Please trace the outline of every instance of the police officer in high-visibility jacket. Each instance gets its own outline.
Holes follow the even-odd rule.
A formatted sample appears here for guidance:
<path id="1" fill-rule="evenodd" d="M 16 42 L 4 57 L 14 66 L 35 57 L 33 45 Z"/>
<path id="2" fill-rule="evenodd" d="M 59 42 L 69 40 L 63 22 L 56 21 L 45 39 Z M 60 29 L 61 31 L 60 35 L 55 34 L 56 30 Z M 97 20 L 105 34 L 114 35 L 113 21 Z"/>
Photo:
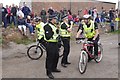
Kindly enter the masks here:
<path id="1" fill-rule="evenodd" d="M 72 20 L 70 26 L 68 23 L 68 16 L 66 15 L 62 17 L 63 21 L 60 26 L 60 35 L 63 43 L 64 49 L 63 53 L 63 57 L 61 61 L 61 66 L 66 67 L 67 67 L 67 64 L 71 64 L 72 63 L 68 62 L 68 56 L 70 52 L 70 38 L 73 24 Z"/>
<path id="2" fill-rule="evenodd" d="M 62 72 L 58 69 L 57 68 L 58 61 L 59 57 L 59 55 L 58 48 L 59 50 L 58 45 L 58 37 L 59 31 L 55 25 L 57 19 L 56 15 L 50 15 L 49 17 L 49 21 L 46 25 L 45 23 L 44 29 L 44 33 L 45 37 L 44 37 L 47 42 L 46 51 L 47 51 L 46 64 L 46 72 L 47 76 L 51 79 L 54 79 L 54 75 L 53 77 L 52 72 Z"/>
<path id="3" fill-rule="evenodd" d="M 38 41 L 44 45 L 45 47 L 46 45 L 46 43 L 44 39 L 44 32 L 43 28 L 45 24 L 41 21 L 41 17 L 36 17 L 35 20 L 36 29 L 37 33 Z"/>
<path id="4" fill-rule="evenodd" d="M 84 20 L 80 28 L 77 33 L 76 38 L 77 40 L 79 38 L 79 34 L 80 35 L 82 31 L 84 32 L 85 36 L 88 40 L 89 41 L 93 41 L 94 45 L 94 48 L 95 58 L 98 58 L 98 48 L 99 34 L 98 27 L 97 22 L 96 24 L 93 20 L 92 22 L 91 15 L 85 15 L 84 14 L 83 19 Z M 89 61 L 92 59 L 89 57 L 88 60 Z"/>

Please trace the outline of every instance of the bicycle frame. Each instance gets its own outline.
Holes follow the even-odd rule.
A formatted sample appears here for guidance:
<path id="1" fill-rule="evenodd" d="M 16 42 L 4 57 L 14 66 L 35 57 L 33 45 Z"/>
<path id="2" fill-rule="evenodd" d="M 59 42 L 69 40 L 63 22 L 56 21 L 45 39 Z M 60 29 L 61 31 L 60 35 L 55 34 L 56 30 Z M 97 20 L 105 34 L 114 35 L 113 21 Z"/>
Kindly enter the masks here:
<path id="1" fill-rule="evenodd" d="M 37 49 L 39 45 L 45 50 L 46 50 L 45 46 L 41 43 L 38 41 L 36 49 Z"/>
<path id="2" fill-rule="evenodd" d="M 90 57 L 90 58 L 94 58 L 94 54 L 93 56 L 92 54 L 88 49 L 87 47 L 94 47 L 93 43 L 83 43 L 83 50 L 85 50 Z"/>

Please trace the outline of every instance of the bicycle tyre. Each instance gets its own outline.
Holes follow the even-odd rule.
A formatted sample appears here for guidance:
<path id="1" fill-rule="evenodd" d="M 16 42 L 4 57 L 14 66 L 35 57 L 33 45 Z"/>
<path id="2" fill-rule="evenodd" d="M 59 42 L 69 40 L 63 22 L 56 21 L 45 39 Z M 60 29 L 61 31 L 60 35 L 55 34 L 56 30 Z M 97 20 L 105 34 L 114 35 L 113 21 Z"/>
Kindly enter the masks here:
<path id="1" fill-rule="evenodd" d="M 40 51 L 38 55 L 38 56 L 33 57 L 34 55 L 35 54 L 39 52 L 35 52 L 37 45 L 33 45 L 29 47 L 27 51 L 27 54 L 29 58 L 33 60 L 37 60 L 42 57 L 43 53 L 43 51 L 41 47 L 39 45 L 38 48 Z M 32 48 L 34 50 L 33 53 L 34 54 L 31 54 Z"/>
<path id="2" fill-rule="evenodd" d="M 98 58 L 93 60 L 97 61 L 95 62 L 97 63 L 101 62 L 101 61 L 103 57 L 103 48 L 101 44 L 99 45 L 98 46 Z"/>
<path id="3" fill-rule="evenodd" d="M 86 52 L 87 51 L 82 50 L 80 54 L 78 65 L 79 71 L 81 74 L 85 73 L 87 68 L 88 56 Z M 83 67 L 84 64 L 84 69 Z M 83 68 L 83 69 L 82 70 L 82 68 Z"/>

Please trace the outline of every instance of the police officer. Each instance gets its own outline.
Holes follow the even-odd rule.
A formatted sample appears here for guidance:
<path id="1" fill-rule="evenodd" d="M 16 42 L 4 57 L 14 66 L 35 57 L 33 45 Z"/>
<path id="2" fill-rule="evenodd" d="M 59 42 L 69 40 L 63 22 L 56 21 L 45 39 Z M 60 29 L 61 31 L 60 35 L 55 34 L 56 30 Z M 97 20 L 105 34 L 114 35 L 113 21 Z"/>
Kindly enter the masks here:
<path id="1" fill-rule="evenodd" d="M 59 57 L 58 46 L 57 42 L 58 44 L 58 39 L 57 41 L 59 31 L 55 25 L 57 17 L 54 15 L 50 15 L 49 18 L 49 22 L 44 26 L 44 30 L 45 40 L 47 41 L 46 52 L 47 50 L 46 64 L 46 72 L 47 76 L 51 79 L 54 79 L 54 75 L 53 77 L 52 72 L 62 72 L 58 69 L 57 68 L 58 61 Z"/>
<path id="2" fill-rule="evenodd" d="M 71 64 L 72 63 L 68 62 L 68 57 L 70 50 L 70 39 L 72 28 L 73 22 L 71 22 L 70 26 L 68 23 L 68 17 L 69 16 L 65 15 L 61 18 L 63 18 L 63 21 L 60 26 L 60 35 L 63 43 L 64 49 L 63 53 L 63 57 L 61 61 L 61 66 L 66 67 L 67 67 L 67 64 Z"/>
<path id="3" fill-rule="evenodd" d="M 38 41 L 44 45 L 45 47 L 46 45 L 46 43 L 44 39 L 44 29 L 43 28 L 45 24 L 41 21 L 41 17 L 37 17 L 35 18 L 35 22 L 37 33 Z"/>
<path id="4" fill-rule="evenodd" d="M 99 34 L 98 27 L 97 23 L 92 20 L 91 19 L 91 15 L 84 15 L 83 18 L 84 20 L 80 28 L 77 33 L 76 38 L 77 39 L 83 30 L 85 35 L 85 36 L 88 40 L 89 41 L 93 41 L 94 45 L 95 57 L 96 58 L 98 58 L 98 48 Z M 90 61 L 91 60 L 89 56 L 88 57 L 88 61 Z"/>

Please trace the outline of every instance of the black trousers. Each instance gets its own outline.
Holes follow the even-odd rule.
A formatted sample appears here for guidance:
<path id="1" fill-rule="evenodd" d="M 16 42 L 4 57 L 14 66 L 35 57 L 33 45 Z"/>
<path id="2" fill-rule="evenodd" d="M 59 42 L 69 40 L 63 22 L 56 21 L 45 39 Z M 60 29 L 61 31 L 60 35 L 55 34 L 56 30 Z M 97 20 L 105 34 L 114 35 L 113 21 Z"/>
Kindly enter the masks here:
<path id="1" fill-rule="evenodd" d="M 47 43 L 46 48 L 47 53 L 46 60 L 46 70 L 47 74 L 51 73 L 51 71 L 57 68 L 58 60 L 59 58 L 58 45 L 57 43 Z"/>
<path id="2" fill-rule="evenodd" d="M 63 63 L 67 63 L 68 61 L 68 57 L 70 50 L 70 38 L 63 38 L 62 36 L 61 40 L 62 39 L 64 49 L 63 53 L 63 57 L 61 63 L 62 64 Z"/>
<path id="3" fill-rule="evenodd" d="M 93 54 L 98 55 L 98 47 L 99 35 L 98 35 L 94 42 L 94 51 L 95 53 Z M 92 41 L 93 39 L 94 38 L 89 38 L 88 41 Z"/>
<path id="4" fill-rule="evenodd" d="M 111 26 L 111 32 L 115 31 L 114 30 L 114 26 Z"/>

